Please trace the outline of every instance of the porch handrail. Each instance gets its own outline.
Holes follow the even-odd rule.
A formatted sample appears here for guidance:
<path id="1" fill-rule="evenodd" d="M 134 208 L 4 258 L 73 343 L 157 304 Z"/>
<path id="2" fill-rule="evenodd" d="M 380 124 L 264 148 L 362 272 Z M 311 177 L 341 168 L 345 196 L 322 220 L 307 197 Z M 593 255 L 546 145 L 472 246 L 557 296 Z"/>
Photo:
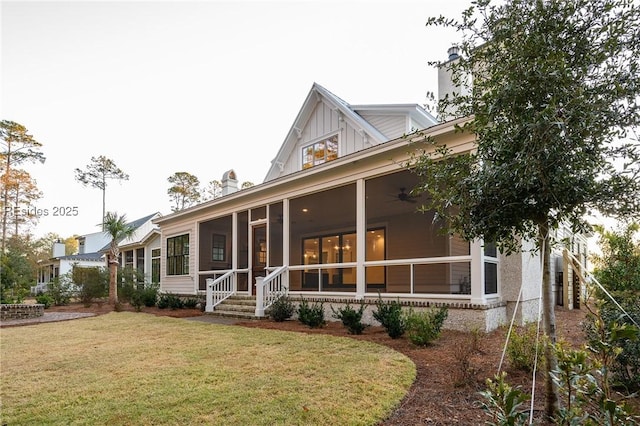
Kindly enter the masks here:
<path id="1" fill-rule="evenodd" d="M 206 305 L 205 312 L 213 312 L 215 307 L 216 306 L 231 296 L 236 293 L 237 288 L 236 272 L 235 270 L 231 270 L 217 278 L 206 278 Z"/>
<path id="2" fill-rule="evenodd" d="M 256 277 L 256 302 L 255 317 L 265 317 L 265 310 L 269 308 L 280 296 L 288 294 L 288 267 L 285 264 L 271 271 L 264 277 Z"/>
<path id="3" fill-rule="evenodd" d="M 365 268 L 372 267 L 406 266 L 410 268 L 410 275 L 409 279 L 410 289 L 409 293 L 397 293 L 403 297 L 409 297 L 417 295 L 420 297 L 447 298 L 463 299 L 464 300 L 471 299 L 471 294 L 461 294 L 449 293 L 445 294 L 433 293 L 414 293 L 415 284 L 414 273 L 415 267 L 421 265 L 446 264 L 471 263 L 472 259 L 472 254 L 468 255 L 445 256 L 425 258 L 414 258 L 392 259 L 365 261 L 364 264 Z M 357 262 L 346 262 L 342 263 L 311 264 L 301 265 L 288 265 L 288 271 L 306 271 L 317 272 L 319 276 L 325 269 L 348 269 L 357 267 Z M 498 264 L 498 261 L 491 259 L 486 259 L 486 262 Z M 394 293 L 389 293 L 389 295 L 397 295 Z"/>

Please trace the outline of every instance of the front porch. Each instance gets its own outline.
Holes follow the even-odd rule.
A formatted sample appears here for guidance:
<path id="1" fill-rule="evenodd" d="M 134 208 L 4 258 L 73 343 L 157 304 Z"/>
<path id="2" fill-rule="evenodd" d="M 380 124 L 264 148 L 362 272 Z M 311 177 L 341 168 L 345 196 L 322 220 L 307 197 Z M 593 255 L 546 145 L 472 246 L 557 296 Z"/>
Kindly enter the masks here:
<path id="1" fill-rule="evenodd" d="M 381 294 L 387 297 L 485 305 L 495 302 L 499 297 L 499 260 L 495 248 L 480 241 L 469 243 L 456 236 L 442 234 L 442 225 L 432 212 L 418 212 L 418 207 L 425 201 L 404 192 L 417 184 L 416 176 L 404 170 L 337 186 L 327 190 L 298 195 L 290 194 L 282 199 L 244 210 L 234 211 L 216 218 L 200 221 L 197 225 L 197 240 L 198 291 L 205 293 L 208 280 L 231 274 L 236 294 L 255 295 L 258 278 L 271 276 L 277 270 L 286 282 L 287 291 L 292 295 L 325 296 L 343 296 L 359 300 Z"/>
<path id="2" fill-rule="evenodd" d="M 232 274 L 228 274 L 226 278 L 218 280 L 209 279 L 206 294 L 206 314 L 247 320 L 266 319 L 269 315 L 269 307 L 278 297 L 286 295 L 293 304 L 297 308 L 303 299 L 309 303 L 322 302 L 326 321 L 336 320 L 332 317 L 333 311 L 345 307 L 347 303 L 353 306 L 363 302 L 366 306 L 363 322 L 374 325 L 379 325 L 372 315 L 377 308 L 376 303 L 379 299 L 399 301 L 404 308 L 419 311 L 436 307 L 447 306 L 450 313 L 443 328 L 464 331 L 476 330 L 489 332 L 507 322 L 507 302 L 496 302 L 488 304 L 477 305 L 469 302 L 441 299 L 437 301 L 426 300 L 422 298 L 391 297 L 379 295 L 368 295 L 361 299 L 345 294 L 337 294 L 331 295 L 318 293 L 312 294 L 298 292 L 294 294 L 288 293 L 282 273 L 257 279 L 255 296 L 241 295 L 233 289 Z M 226 286 L 230 286 L 228 291 L 222 290 Z M 295 313 L 292 319 L 298 319 Z"/>
<path id="3" fill-rule="evenodd" d="M 326 320 L 331 320 L 333 311 L 346 305 L 364 303 L 366 307 L 364 321 L 370 324 L 377 324 L 373 316 L 377 301 L 381 298 L 385 300 L 397 300 L 407 309 L 421 310 L 444 306 L 448 307 L 451 314 L 445 323 L 445 328 L 468 331 L 473 329 L 487 331 L 493 330 L 507 321 L 506 303 L 498 300 L 477 304 L 472 302 L 472 293 L 463 291 L 452 294 L 430 294 L 411 292 L 407 293 L 367 292 L 361 298 L 355 293 L 323 291 L 323 282 L 318 280 L 318 288 L 313 291 L 291 291 L 289 285 L 291 274 L 288 267 L 282 266 L 271 270 L 265 277 L 257 277 L 253 291 L 238 291 L 237 278 L 240 274 L 229 270 L 217 278 L 207 278 L 206 283 L 206 313 L 248 319 L 259 319 L 267 317 L 269 308 L 280 296 L 286 296 L 297 306 L 303 299 L 310 302 L 323 302 Z M 412 269 L 417 265 L 429 265 L 429 258 L 404 265 Z M 415 288 L 413 280 L 415 274 L 411 273 L 410 289 Z M 318 279 L 324 269 L 318 268 Z M 397 265 L 402 265 L 407 262 L 391 262 Z M 301 269 L 293 268 L 294 272 Z M 376 263 L 373 267 L 381 266 Z"/>

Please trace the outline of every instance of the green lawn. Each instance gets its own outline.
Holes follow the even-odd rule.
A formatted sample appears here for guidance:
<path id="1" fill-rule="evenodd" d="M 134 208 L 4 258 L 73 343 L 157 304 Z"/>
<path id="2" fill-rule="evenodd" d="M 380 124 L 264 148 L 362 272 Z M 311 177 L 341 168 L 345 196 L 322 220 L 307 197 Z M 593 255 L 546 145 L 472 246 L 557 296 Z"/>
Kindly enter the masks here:
<path id="1" fill-rule="evenodd" d="M 218 424 L 231 425 L 342 425 L 375 424 L 386 417 L 406 393 L 415 377 L 415 365 L 405 356 L 386 347 L 352 339 L 210 324 L 138 313 L 121 312 L 66 322 L 0 329 L 1 417 L 0 424 L 17 425 L 39 424 L 80 425 L 166 425 Z"/>

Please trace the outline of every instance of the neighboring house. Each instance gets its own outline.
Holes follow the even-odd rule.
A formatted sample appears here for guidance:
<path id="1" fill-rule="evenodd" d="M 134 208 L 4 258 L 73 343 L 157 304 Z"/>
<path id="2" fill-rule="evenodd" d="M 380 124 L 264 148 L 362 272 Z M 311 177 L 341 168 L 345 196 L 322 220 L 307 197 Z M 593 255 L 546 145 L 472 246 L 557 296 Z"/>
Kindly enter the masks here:
<path id="1" fill-rule="evenodd" d="M 47 290 L 48 283 L 58 277 L 72 271 L 74 267 L 106 267 L 106 253 L 110 244 L 110 237 L 101 231 L 78 237 L 78 254 L 70 255 L 65 255 L 65 245 L 61 242 L 54 243 L 52 250 L 52 257 L 39 265 L 36 286 L 31 286 L 31 293 L 36 294 Z M 159 282 L 159 272 L 160 244 L 159 229 L 153 224 L 151 220 L 161 217 L 160 213 L 155 213 L 127 223 L 136 230 L 133 235 L 119 243 L 121 254 L 121 267 L 130 266 L 137 268 L 145 274 L 145 279 L 151 282 Z"/>
<path id="2" fill-rule="evenodd" d="M 159 229 L 152 221 L 161 217 L 161 213 L 155 213 L 134 221 L 127 224 L 135 229 L 135 231 L 132 236 L 120 241 L 118 245 L 120 250 L 120 268 L 132 268 L 144 274 L 145 281 L 149 283 L 159 283 L 160 277 L 160 233 Z M 100 251 L 106 254 L 109 248 L 109 244 L 106 244 Z"/>
<path id="3" fill-rule="evenodd" d="M 36 286 L 31 286 L 31 293 L 36 294 L 47 291 L 48 283 L 60 276 L 72 271 L 74 267 L 100 267 L 105 265 L 105 260 L 100 250 L 103 246 L 109 242 L 109 238 L 102 232 L 97 232 L 77 237 L 78 243 L 78 253 L 71 255 L 65 255 L 65 244 L 61 242 L 54 242 L 52 249 L 52 255 L 50 259 L 39 263 Z"/>
<path id="4" fill-rule="evenodd" d="M 565 242 L 561 247 L 552 249 L 550 271 L 552 279 L 554 292 L 556 299 L 556 304 L 561 305 L 569 309 L 580 308 L 585 295 L 583 285 L 579 277 L 579 273 L 586 279 L 585 271 L 588 271 L 588 238 L 592 237 L 592 234 L 585 235 L 573 233 L 567 226 L 563 226 L 556 231 L 556 240 Z M 572 255 L 572 256 L 579 265 L 579 271 L 574 271 L 572 263 L 567 254 L 565 254 L 565 250 Z"/>
<path id="5" fill-rule="evenodd" d="M 459 153 L 474 149 L 474 136 L 455 130 L 464 120 L 439 123 L 419 105 L 350 105 L 318 84 L 313 85 L 262 184 L 237 191 L 237 178 L 232 170 L 222 176 L 223 197 L 154 220 L 161 230 L 161 291 L 184 295 L 207 294 L 207 311 L 213 311 L 217 303 L 232 294 L 257 295 L 255 314 L 260 317 L 276 295 L 286 292 L 294 299 L 325 300 L 325 310 L 357 299 L 373 303 L 381 296 L 420 309 L 436 305 L 449 306 L 448 328 L 490 330 L 506 322 L 513 311 L 522 284 L 526 287 L 520 305 L 522 322 L 536 317 L 539 298 L 539 261 L 526 252 L 505 258 L 494 247 L 479 240 L 469 243 L 456 236 L 441 234 L 442 225 L 431 211 L 421 213 L 416 210 L 425 199 L 408 194 L 419 180 L 403 166 L 415 150 L 434 148 L 425 142 L 428 136 Z"/>

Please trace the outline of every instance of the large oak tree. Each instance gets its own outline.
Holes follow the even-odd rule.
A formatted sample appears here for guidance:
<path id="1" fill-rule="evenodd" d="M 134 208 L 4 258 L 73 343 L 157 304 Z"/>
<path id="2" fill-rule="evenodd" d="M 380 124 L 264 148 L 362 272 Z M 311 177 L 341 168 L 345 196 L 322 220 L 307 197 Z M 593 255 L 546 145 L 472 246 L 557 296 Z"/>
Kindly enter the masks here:
<path id="1" fill-rule="evenodd" d="M 451 230 L 470 240 L 479 238 L 497 242 L 506 253 L 515 250 L 518 237 L 536 241 L 543 257 L 543 306 L 545 331 L 554 341 L 555 327 L 549 271 L 549 262 L 552 230 L 567 222 L 576 232 L 586 228 L 585 215 L 595 210 L 610 216 L 638 216 L 640 211 L 640 160 L 637 130 L 640 119 L 640 12 L 632 0 L 510 0 L 493 4 L 488 0 L 477 0 L 458 20 L 441 16 L 428 19 L 427 26 L 455 28 L 462 37 L 459 47 L 461 55 L 457 60 L 433 64 L 447 68 L 456 83 L 466 87 L 443 98 L 438 105 L 439 112 L 448 118 L 468 117 L 461 130 L 476 134 L 475 150 L 467 155 L 455 156 L 444 146 L 419 150 L 410 166 L 422 179 L 416 190 L 428 193 L 430 201 L 426 208 L 433 208 L 450 223 Z M 558 409 L 558 398 L 548 372 L 555 367 L 555 358 L 550 348 L 547 352 L 546 408 L 550 416 Z"/>

